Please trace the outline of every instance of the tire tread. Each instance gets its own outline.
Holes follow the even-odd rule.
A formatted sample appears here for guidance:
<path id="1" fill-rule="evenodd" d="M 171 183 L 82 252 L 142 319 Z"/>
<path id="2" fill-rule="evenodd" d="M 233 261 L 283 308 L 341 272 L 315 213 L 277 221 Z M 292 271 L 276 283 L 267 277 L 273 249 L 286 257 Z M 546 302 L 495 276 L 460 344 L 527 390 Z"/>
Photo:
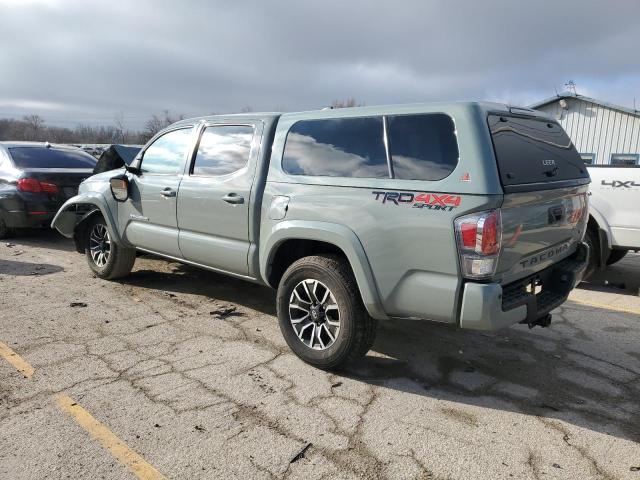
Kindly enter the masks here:
<path id="1" fill-rule="evenodd" d="M 377 330 L 377 320 L 369 315 L 362 301 L 357 283 L 349 264 L 343 257 L 333 254 L 320 254 L 301 258 L 290 265 L 285 272 L 282 278 L 286 278 L 294 272 L 304 267 L 319 267 L 332 276 L 345 287 L 349 296 L 353 301 L 351 306 L 356 326 L 354 330 L 355 334 L 350 338 L 350 342 L 343 347 L 343 354 L 338 356 L 334 362 L 323 364 L 320 368 L 334 369 L 346 362 L 354 361 L 366 355 L 373 345 Z"/>
<path id="2" fill-rule="evenodd" d="M 112 249 L 109 262 L 105 268 L 100 269 L 96 266 L 91 257 L 88 246 L 88 238 L 94 225 L 101 223 L 108 227 L 102 215 L 96 215 L 87 226 L 84 235 L 85 254 L 90 268 L 98 277 L 109 280 L 113 280 L 127 276 L 131 271 L 136 259 L 136 249 L 127 247 L 116 244 L 112 239 L 111 249 Z"/>

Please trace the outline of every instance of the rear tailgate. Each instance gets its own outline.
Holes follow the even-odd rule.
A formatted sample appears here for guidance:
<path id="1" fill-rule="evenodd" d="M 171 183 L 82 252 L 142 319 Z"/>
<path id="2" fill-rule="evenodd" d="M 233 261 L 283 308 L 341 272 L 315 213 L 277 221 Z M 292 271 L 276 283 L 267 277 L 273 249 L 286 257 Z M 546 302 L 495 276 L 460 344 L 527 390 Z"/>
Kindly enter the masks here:
<path id="1" fill-rule="evenodd" d="M 533 116 L 489 115 L 488 121 L 501 181 L 505 194 L 502 210 L 503 239 L 496 275 L 504 285 L 542 270 L 573 253 L 584 233 L 587 220 L 587 196 L 589 177 L 585 166 L 571 141 L 560 126 L 546 118 Z"/>

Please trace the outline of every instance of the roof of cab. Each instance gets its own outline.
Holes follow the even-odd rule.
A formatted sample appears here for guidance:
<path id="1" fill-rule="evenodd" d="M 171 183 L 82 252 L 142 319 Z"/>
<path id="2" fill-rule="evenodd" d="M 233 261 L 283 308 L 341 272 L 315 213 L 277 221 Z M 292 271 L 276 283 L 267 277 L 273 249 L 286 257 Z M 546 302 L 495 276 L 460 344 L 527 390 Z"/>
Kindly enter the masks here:
<path id="1" fill-rule="evenodd" d="M 475 110 L 485 114 L 493 113 L 516 114 L 548 118 L 547 114 L 529 108 L 489 102 L 433 102 L 429 103 L 402 104 L 355 107 L 335 109 L 328 108 L 320 110 L 301 112 L 294 112 L 282 114 L 282 119 L 323 118 L 337 118 L 357 116 L 382 115 L 395 115 L 438 112 L 444 113 L 465 110 Z"/>
<path id="2" fill-rule="evenodd" d="M 7 151 L 14 148 L 49 148 L 57 150 L 62 150 L 86 153 L 81 149 L 71 145 L 49 143 L 49 142 L 21 141 L 0 141 L 0 150 Z"/>
<path id="3" fill-rule="evenodd" d="M 184 125 L 191 125 L 202 122 L 204 123 L 209 122 L 246 122 L 260 120 L 275 120 L 282 114 L 277 112 L 251 112 L 249 113 L 228 114 L 216 115 L 212 115 L 196 117 L 180 120 L 172 124 L 171 127 L 178 127 Z"/>
<path id="4" fill-rule="evenodd" d="M 0 141 L 0 146 L 7 148 L 30 148 L 34 147 L 45 148 L 48 146 L 50 148 L 62 149 L 77 150 L 81 150 L 75 146 L 60 144 L 55 144 L 47 142 L 23 141 Z"/>
<path id="5" fill-rule="evenodd" d="M 548 114 L 525 107 L 489 102 L 433 102 L 429 103 L 399 104 L 341 108 L 326 108 L 315 110 L 282 113 L 276 112 L 255 112 L 235 114 L 202 116 L 181 120 L 171 126 L 191 125 L 201 122 L 224 122 L 262 120 L 268 119 L 272 121 L 280 117 L 284 119 L 303 118 L 333 118 L 374 115 L 405 114 L 423 112 L 444 112 L 452 110 L 469 109 L 479 110 L 484 113 L 498 112 L 508 114 L 516 114 L 548 118 Z"/>

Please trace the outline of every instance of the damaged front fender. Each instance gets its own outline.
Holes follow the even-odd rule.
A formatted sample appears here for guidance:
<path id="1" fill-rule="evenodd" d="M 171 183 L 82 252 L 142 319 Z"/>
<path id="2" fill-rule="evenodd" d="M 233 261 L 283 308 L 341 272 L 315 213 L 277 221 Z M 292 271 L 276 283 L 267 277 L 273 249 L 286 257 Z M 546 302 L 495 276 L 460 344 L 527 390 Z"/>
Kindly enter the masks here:
<path id="1" fill-rule="evenodd" d="M 117 229 L 117 224 L 112 216 L 106 200 L 102 194 L 98 192 L 86 192 L 73 197 L 66 201 L 58 211 L 53 220 L 51 226 L 60 232 L 63 236 L 74 239 L 76 243 L 76 248 L 79 252 L 83 252 L 82 235 L 84 231 L 84 227 L 87 223 L 94 215 L 99 214 L 105 219 L 111 239 L 117 243 L 122 244 L 124 243 Z"/>

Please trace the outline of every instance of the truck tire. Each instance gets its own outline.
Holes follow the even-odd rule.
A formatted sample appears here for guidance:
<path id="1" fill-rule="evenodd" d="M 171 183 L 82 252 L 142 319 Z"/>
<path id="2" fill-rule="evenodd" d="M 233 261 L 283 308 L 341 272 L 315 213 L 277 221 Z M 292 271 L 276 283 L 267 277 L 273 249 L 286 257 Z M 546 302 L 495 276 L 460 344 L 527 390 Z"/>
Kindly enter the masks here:
<path id="1" fill-rule="evenodd" d="M 318 368 L 330 370 L 340 367 L 346 362 L 360 358 L 368 352 L 375 340 L 377 321 L 368 314 L 361 299 L 355 278 L 348 263 L 340 256 L 327 254 L 301 258 L 292 264 L 285 272 L 279 284 L 277 294 L 277 310 L 280 328 L 287 344 L 296 355 L 308 364 Z"/>
<path id="2" fill-rule="evenodd" d="M 628 250 L 618 249 L 614 249 L 613 251 L 612 249 L 606 263 L 608 265 L 612 265 L 616 263 L 626 256 L 628 252 Z"/>
<path id="3" fill-rule="evenodd" d="M 588 228 L 585 235 L 584 240 L 589 247 L 589 255 L 587 267 L 584 276 L 584 280 L 588 279 L 590 276 L 594 274 L 599 267 L 600 263 L 600 246 L 598 236 L 596 231 L 592 228 Z"/>
<path id="4" fill-rule="evenodd" d="M 105 220 L 101 215 L 95 215 L 89 222 L 85 231 L 84 242 L 86 258 L 90 268 L 98 277 L 111 280 L 123 277 L 130 273 L 136 258 L 136 250 L 132 248 L 122 247 L 111 240 Z"/>

